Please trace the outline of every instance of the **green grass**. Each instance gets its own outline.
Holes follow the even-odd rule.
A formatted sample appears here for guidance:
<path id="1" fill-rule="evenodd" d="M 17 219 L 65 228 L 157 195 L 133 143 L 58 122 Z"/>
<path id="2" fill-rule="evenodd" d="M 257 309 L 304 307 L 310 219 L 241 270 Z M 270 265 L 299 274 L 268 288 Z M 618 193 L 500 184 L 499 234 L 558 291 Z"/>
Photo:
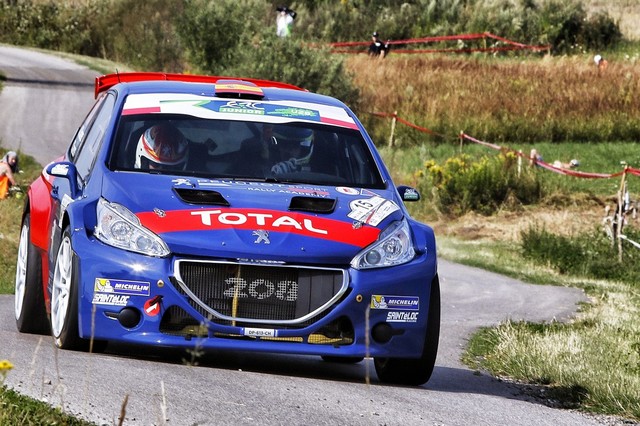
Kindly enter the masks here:
<path id="1" fill-rule="evenodd" d="M 567 323 L 550 322 L 543 324 L 505 321 L 495 328 L 482 329 L 470 339 L 467 350 L 463 355 L 463 361 L 472 368 L 485 371 L 497 377 L 509 378 L 532 386 L 545 401 L 556 400 L 555 406 L 579 409 L 596 413 L 621 416 L 636 421 L 640 420 L 640 350 L 640 325 L 637 320 L 640 313 L 640 290 L 638 282 L 627 284 L 562 274 L 550 267 L 522 258 L 518 243 L 497 243 L 486 241 L 466 241 L 441 235 L 438 240 L 439 256 L 457 262 L 493 271 L 531 283 L 550 284 L 582 288 L 590 298 L 590 303 L 584 304 L 575 319 Z"/>
<path id="2" fill-rule="evenodd" d="M 22 426 L 25 425 L 47 425 L 54 426 L 58 425 L 75 426 L 88 426 L 94 424 L 76 418 L 63 412 L 59 409 L 53 408 L 45 402 L 38 401 L 21 395 L 13 390 L 2 385 L 2 380 L 0 380 L 0 425 Z"/>

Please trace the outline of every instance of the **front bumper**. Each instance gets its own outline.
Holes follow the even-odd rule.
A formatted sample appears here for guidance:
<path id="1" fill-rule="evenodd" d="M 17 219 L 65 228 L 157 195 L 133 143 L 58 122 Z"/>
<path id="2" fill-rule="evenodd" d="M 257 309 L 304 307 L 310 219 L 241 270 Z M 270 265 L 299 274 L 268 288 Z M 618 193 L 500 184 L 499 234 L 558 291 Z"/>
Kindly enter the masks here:
<path id="1" fill-rule="evenodd" d="M 436 273 L 436 253 L 423 253 L 405 265 L 364 271 L 325 265 L 318 267 L 306 265 L 257 265 L 217 259 L 154 258 L 124 251 L 107 246 L 92 238 L 76 234 L 73 243 L 79 266 L 79 329 L 81 337 L 102 340 L 157 346 L 208 349 L 219 349 L 332 356 L 417 358 L 422 355 L 429 314 L 429 299 L 431 282 Z M 253 283 L 262 271 L 277 270 L 304 271 L 329 271 L 333 277 L 330 284 L 318 282 L 309 285 L 298 283 L 295 292 L 277 280 L 271 285 L 268 278 L 258 278 L 259 283 L 251 285 L 243 281 L 238 272 L 242 267 L 254 271 Z M 194 287 L 184 275 L 184 265 L 193 262 L 217 266 L 224 265 L 230 271 L 218 298 L 203 296 L 202 288 L 209 276 L 200 277 L 200 286 Z M 280 307 L 295 306 L 283 314 Z M 304 308 L 299 307 L 301 298 L 306 298 Z M 263 305 L 267 311 L 260 314 Z"/>

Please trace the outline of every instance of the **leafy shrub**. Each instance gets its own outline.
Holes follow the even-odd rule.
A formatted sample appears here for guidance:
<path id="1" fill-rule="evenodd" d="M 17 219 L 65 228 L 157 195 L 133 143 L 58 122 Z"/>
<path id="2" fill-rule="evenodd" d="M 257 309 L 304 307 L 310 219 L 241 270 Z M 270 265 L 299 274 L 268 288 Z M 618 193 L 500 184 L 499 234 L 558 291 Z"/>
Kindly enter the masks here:
<path id="1" fill-rule="evenodd" d="M 417 172 L 416 176 L 422 180 L 419 185 L 424 193 L 435 193 L 435 200 L 440 210 L 447 214 L 460 215 L 470 211 L 474 211 L 484 215 L 490 215 L 502 208 L 512 208 L 524 204 L 531 204 L 537 202 L 543 195 L 543 189 L 536 173 L 527 168 L 520 169 L 517 164 L 517 157 L 510 151 L 493 157 L 484 156 L 474 161 L 469 156 L 464 154 L 449 158 L 441 167 L 432 160 L 424 162 L 424 169 Z M 428 191 L 430 185 L 435 191 Z"/>
<path id="2" fill-rule="evenodd" d="M 343 60 L 325 51 L 310 47 L 302 41 L 294 38 L 279 38 L 270 31 L 264 30 L 259 40 L 251 45 L 239 50 L 237 54 L 224 69 L 226 74 L 282 81 L 302 87 L 308 90 L 339 98 L 357 112 L 358 107 L 359 93 L 344 65 Z"/>

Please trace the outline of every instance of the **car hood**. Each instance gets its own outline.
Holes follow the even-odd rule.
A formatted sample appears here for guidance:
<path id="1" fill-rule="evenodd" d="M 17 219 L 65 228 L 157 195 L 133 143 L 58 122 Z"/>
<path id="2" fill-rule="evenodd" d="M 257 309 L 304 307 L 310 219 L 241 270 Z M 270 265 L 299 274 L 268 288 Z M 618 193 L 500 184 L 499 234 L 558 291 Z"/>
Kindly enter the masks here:
<path id="1" fill-rule="evenodd" d="M 348 264 L 355 254 L 378 239 L 381 231 L 391 223 L 404 217 L 395 189 L 387 190 L 297 184 L 187 178 L 124 172 L 116 172 L 103 189 L 103 195 L 108 201 L 122 204 L 137 215 L 142 225 L 159 235 L 176 256 L 194 256 L 301 263 Z"/>

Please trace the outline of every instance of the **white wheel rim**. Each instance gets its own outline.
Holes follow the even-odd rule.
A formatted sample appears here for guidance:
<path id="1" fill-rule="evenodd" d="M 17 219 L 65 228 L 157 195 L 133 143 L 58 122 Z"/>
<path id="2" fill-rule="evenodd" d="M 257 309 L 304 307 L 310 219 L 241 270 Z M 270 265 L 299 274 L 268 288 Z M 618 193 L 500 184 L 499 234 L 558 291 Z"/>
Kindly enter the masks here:
<path id="1" fill-rule="evenodd" d="M 22 228 L 19 244 L 16 267 L 15 290 L 15 315 L 16 319 L 19 319 L 21 315 L 23 307 L 26 288 L 26 276 L 28 264 L 28 244 L 29 228 L 27 224 L 24 224 Z"/>
<path id="2" fill-rule="evenodd" d="M 72 253 L 70 239 L 65 237 L 60 246 L 56 260 L 51 298 L 51 320 L 52 330 L 54 337 L 58 338 L 62 332 L 68 311 L 70 301 L 70 297 L 72 274 Z"/>

